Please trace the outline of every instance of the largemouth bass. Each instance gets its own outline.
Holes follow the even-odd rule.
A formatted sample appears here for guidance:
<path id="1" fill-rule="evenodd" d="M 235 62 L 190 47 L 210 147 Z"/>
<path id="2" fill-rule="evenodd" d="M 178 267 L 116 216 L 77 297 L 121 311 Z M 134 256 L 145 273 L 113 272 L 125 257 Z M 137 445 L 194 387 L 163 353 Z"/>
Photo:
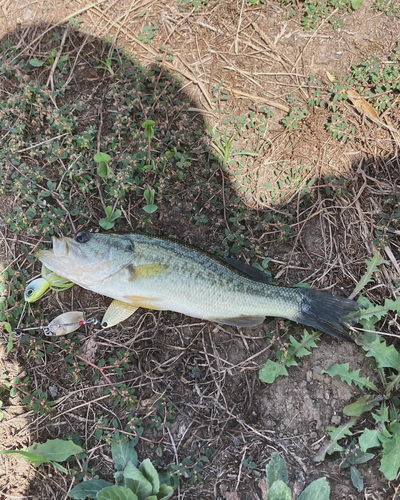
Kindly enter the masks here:
<path id="1" fill-rule="evenodd" d="M 84 288 L 114 299 L 109 308 L 106 322 L 116 324 L 130 315 L 139 307 L 160 310 L 170 310 L 201 319 L 234 326 L 255 326 L 261 324 L 267 316 L 285 318 L 320 330 L 341 340 L 353 340 L 345 328 L 346 315 L 357 311 L 359 306 L 356 302 L 321 291 L 302 288 L 292 288 L 269 285 L 249 271 L 250 266 L 241 270 L 206 253 L 166 239 L 138 234 L 108 234 L 81 232 L 73 239 L 69 237 L 53 238 L 53 250 L 39 250 L 35 256 L 49 269 L 58 275 Z"/>

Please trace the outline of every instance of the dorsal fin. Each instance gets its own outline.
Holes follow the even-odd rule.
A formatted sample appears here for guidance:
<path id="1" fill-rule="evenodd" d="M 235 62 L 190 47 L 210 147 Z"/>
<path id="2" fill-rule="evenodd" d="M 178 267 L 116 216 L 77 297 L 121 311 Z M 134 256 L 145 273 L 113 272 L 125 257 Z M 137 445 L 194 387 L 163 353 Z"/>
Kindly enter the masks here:
<path id="1" fill-rule="evenodd" d="M 220 257 L 224 262 L 237 269 L 254 280 L 270 284 L 272 283 L 272 278 L 262 271 L 253 266 L 246 263 L 233 258 L 225 257 Z"/>

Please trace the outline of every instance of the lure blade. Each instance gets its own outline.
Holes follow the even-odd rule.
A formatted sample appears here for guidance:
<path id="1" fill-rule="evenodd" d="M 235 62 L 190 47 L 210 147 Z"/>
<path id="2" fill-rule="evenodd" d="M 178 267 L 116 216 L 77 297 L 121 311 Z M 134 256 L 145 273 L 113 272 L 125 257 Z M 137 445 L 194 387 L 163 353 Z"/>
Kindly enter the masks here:
<path id="1" fill-rule="evenodd" d="M 48 326 L 48 328 L 53 336 L 59 336 L 66 335 L 75 331 L 79 328 L 84 324 L 84 313 L 80 311 L 71 311 L 62 314 L 53 319 Z"/>
<path id="2" fill-rule="evenodd" d="M 109 328 L 118 324 L 126 319 L 132 315 L 138 308 L 134 305 L 117 300 L 113 300 L 107 309 L 101 322 L 102 328 Z"/>

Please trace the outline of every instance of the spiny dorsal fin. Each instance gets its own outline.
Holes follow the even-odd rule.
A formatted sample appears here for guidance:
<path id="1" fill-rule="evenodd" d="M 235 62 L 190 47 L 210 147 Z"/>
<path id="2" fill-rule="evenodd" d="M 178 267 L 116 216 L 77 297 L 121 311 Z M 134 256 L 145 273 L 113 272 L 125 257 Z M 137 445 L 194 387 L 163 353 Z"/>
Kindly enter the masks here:
<path id="1" fill-rule="evenodd" d="M 253 266 L 246 263 L 233 258 L 225 257 L 219 257 L 224 261 L 231 266 L 237 269 L 251 278 L 257 281 L 263 282 L 269 284 L 273 283 L 271 277 L 262 271 Z"/>

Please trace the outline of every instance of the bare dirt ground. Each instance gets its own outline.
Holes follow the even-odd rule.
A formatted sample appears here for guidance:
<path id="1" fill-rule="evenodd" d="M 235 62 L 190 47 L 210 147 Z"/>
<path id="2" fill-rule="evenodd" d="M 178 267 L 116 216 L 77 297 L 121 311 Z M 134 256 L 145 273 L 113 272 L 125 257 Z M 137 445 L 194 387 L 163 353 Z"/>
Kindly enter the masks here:
<path id="1" fill-rule="evenodd" d="M 289 19 L 286 7 L 272 2 L 253 7 L 242 1 L 211 1 L 204 10 L 181 12 L 174 0 L 93 2 L 0 0 L 0 37 L 18 42 L 27 55 L 38 57 L 52 46 L 44 31 L 64 33 L 70 17 L 81 20 L 78 34 L 71 35 L 65 43 L 75 64 L 71 91 L 93 103 L 93 113 L 84 117 L 85 124 L 99 122 L 97 110 L 109 82 L 95 66 L 101 50 L 100 38 L 109 34 L 116 37 L 118 47 L 136 55 L 141 64 L 152 66 L 159 55 L 167 71 L 182 80 L 181 91 L 190 97 L 194 120 L 205 130 L 205 120 L 220 125 L 222 118 L 241 114 L 252 105 L 269 106 L 275 110 L 265 133 L 269 144 L 248 172 L 227 170 L 223 181 L 252 209 L 271 210 L 263 186 L 280 181 L 273 167 L 281 160 L 299 166 L 304 159 L 317 166 L 314 175 L 334 174 L 350 181 L 352 187 L 338 206 L 318 196 L 306 219 L 300 219 L 293 238 L 285 242 L 261 233 L 253 239 L 272 260 L 272 275 L 284 286 L 306 280 L 314 287 L 349 295 L 362 273 L 365 259 L 374 253 L 374 228 L 383 197 L 400 182 L 397 138 L 379 128 L 374 144 L 359 140 L 345 144 L 332 138 L 325 128 L 327 110 L 316 108 L 297 129 L 289 132 L 281 124 L 289 109 L 285 98 L 292 92 L 307 102 L 306 80 L 312 75 L 326 80 L 326 71 L 341 77 L 370 56 L 386 60 L 400 37 L 400 20 L 372 10 L 370 0 L 366 0 L 358 11 L 344 13 L 345 28 L 335 31 L 325 20 L 313 31 L 303 31 L 299 14 Z M 327 436 L 326 426 L 344 424 L 343 407 L 360 396 L 361 391 L 320 373 L 337 362 L 349 362 L 351 369 L 362 368 L 364 375 L 373 374 L 359 345 L 340 343 L 324 336 L 318 348 L 290 369 L 289 377 L 282 377 L 269 387 L 258 380 L 258 371 L 273 354 L 268 334 L 275 331 L 275 321 L 247 329 L 222 327 L 174 314 L 140 310 L 122 325 L 106 332 L 91 326 L 76 340 L 93 363 L 123 348 L 135 357 L 123 378 L 139 400 L 132 411 L 115 407 L 106 393 L 104 379 L 93 380 L 94 369 L 84 364 L 84 378 L 76 381 L 65 358 L 66 348 L 60 340 L 44 357 L 36 357 L 38 347 L 20 343 L 6 356 L 5 345 L 0 346 L 0 374 L 34 380 L 34 388 L 48 391 L 54 404 L 50 412 L 38 416 L 17 397 L 4 402 L 5 417 L 0 424 L 0 448 L 17 448 L 52 438 L 79 435 L 89 454 L 89 469 L 105 478 L 113 478 L 107 441 L 96 438 L 96 430 L 120 424 L 121 430 L 133 415 L 144 420 L 157 414 L 155 400 L 161 396 L 171 403 L 175 417 L 162 441 L 163 453 L 159 466 L 204 454 L 205 447 L 213 451 L 202 473 L 205 479 L 195 484 L 183 479 L 174 499 L 265 500 L 265 466 L 274 450 L 280 452 L 287 462 L 290 481 L 298 493 L 313 480 L 325 475 L 331 484 L 331 499 L 398 499 L 399 482 L 389 483 L 379 471 L 379 458 L 361 466 L 366 488 L 359 494 L 333 456 L 318 465 L 313 459 Z M 20 458 L 0 457 L 0 498 L 66 499 L 75 479 L 46 466 L 35 469 Z M 197 226 L 190 217 L 193 201 L 182 187 L 182 197 L 169 205 L 160 200 L 159 215 L 154 225 L 159 233 L 209 248 L 219 248 L 220 235 L 215 226 Z M 45 297 L 41 307 L 49 319 L 65 310 L 84 309 L 89 315 L 100 317 L 109 301 L 98 295 L 75 289 Z M 33 247 L 39 238 L 12 234 L 3 220 L 19 200 L 12 194 L 0 198 L 1 258 L 16 259 L 21 241 L 28 240 Z M 398 294 L 398 275 L 395 266 L 376 276 L 377 287 L 368 291 L 378 301 Z M 156 442 L 160 437 L 154 429 L 139 444 L 139 456 L 160 460 Z M 138 210 L 134 203 L 118 230 L 135 229 L 139 222 Z M 150 24 L 159 28 L 151 45 L 137 38 Z M 302 203 L 296 190 L 289 190 L 279 209 Z M 221 81 L 228 100 L 214 99 L 213 90 Z M 169 62 L 158 49 L 162 44 L 175 56 Z M 390 115 L 391 123 L 399 123 L 399 106 Z M 251 456 L 256 468 L 243 466 L 242 460 Z M 399 248 L 395 245 L 391 256 L 399 261 Z M 245 176 L 251 188 L 242 191 Z M 302 327 L 296 327 L 292 334 L 301 333 Z M 361 123 L 371 130 L 373 124 Z"/>

